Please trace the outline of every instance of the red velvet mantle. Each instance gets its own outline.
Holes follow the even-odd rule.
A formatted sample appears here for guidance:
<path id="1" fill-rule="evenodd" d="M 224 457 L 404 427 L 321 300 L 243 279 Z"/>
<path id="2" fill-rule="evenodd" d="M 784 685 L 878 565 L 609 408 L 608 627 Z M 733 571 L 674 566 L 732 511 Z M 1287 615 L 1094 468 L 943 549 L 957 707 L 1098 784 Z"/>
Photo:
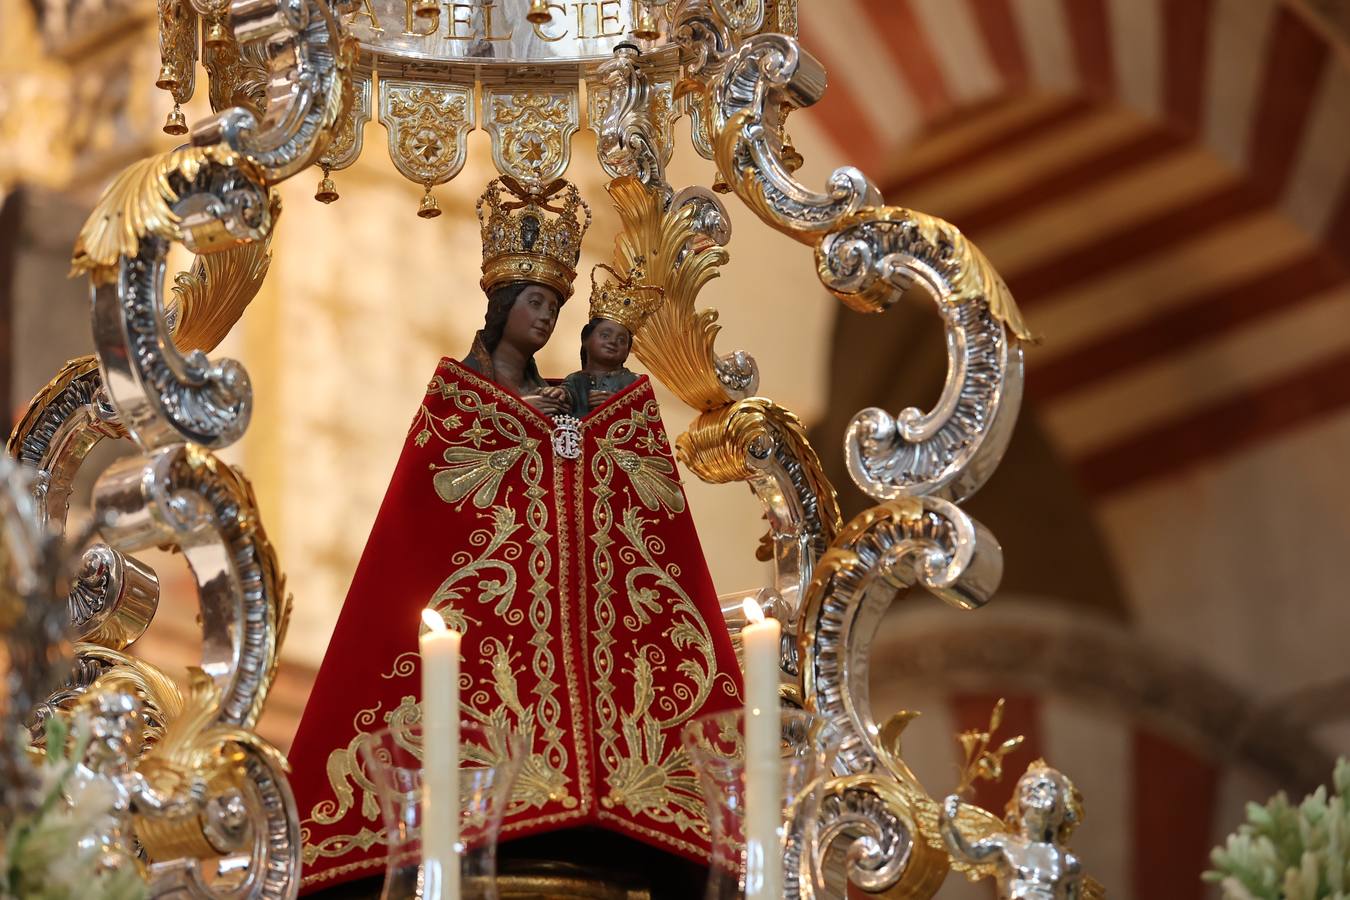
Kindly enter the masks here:
<path id="1" fill-rule="evenodd" d="M 525 734 L 529 755 L 505 821 L 503 839 L 587 824 L 605 827 L 691 859 L 706 859 L 708 838 L 698 786 L 677 734 L 690 717 L 739 704 L 739 673 L 650 384 L 644 377 L 582 421 L 582 458 L 556 458 L 551 441 L 554 423 L 515 396 L 448 359 L 441 362 L 414 421 L 351 586 L 292 749 L 293 785 L 304 831 L 305 890 L 379 873 L 385 853 L 377 804 L 355 750 L 361 734 L 417 717 L 420 676 L 416 653 L 420 610 L 430 605 L 464 633 L 461 695 L 466 718 L 498 717 Z"/>

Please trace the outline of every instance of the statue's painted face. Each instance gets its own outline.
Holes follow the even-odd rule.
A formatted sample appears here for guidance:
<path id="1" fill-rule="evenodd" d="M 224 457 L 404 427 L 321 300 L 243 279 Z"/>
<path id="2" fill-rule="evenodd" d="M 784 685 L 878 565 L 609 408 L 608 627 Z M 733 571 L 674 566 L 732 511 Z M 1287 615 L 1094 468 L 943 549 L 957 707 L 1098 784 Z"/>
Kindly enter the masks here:
<path id="1" fill-rule="evenodd" d="M 560 304 L 558 296 L 554 290 L 543 285 L 531 284 L 526 286 L 516 298 L 506 323 L 503 339 L 515 346 L 521 347 L 532 354 L 542 348 L 550 338 L 556 324 Z"/>
<path id="2" fill-rule="evenodd" d="M 631 345 L 631 335 L 625 327 L 607 319 L 598 319 L 595 327 L 585 341 L 585 349 L 588 361 L 599 368 L 608 369 L 616 369 L 622 366 L 628 357 Z"/>

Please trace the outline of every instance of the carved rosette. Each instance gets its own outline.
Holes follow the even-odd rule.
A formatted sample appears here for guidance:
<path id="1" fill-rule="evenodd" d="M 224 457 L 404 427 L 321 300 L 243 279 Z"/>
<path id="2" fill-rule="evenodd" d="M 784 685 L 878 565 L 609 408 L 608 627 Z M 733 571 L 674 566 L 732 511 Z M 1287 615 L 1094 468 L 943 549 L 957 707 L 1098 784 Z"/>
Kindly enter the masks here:
<path id="1" fill-rule="evenodd" d="M 476 122 L 472 90 L 464 87 L 382 78 L 379 84 L 379 120 L 387 131 L 389 151 L 396 167 L 404 176 L 426 188 L 449 181 L 463 169 L 467 154 L 466 137 Z"/>
<path id="2" fill-rule="evenodd" d="M 483 87 L 483 126 L 491 138 L 493 158 L 498 171 L 527 183 L 542 184 L 563 176 L 570 161 L 570 140 L 580 124 L 578 90 L 574 87 L 540 86 Z"/>

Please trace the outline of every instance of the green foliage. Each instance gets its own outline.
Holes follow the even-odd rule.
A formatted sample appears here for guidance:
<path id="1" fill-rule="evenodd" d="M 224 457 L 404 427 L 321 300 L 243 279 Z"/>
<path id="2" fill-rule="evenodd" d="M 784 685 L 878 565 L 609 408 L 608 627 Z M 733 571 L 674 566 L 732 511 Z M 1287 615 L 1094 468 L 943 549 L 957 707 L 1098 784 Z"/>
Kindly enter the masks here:
<path id="1" fill-rule="evenodd" d="M 1282 791 L 1263 806 L 1252 802 L 1247 807 L 1247 822 L 1210 854 L 1215 869 L 1204 874 L 1206 880 L 1221 883 L 1225 900 L 1350 900 L 1350 787 L 1350 761 L 1343 758 L 1336 765 L 1331 796 L 1324 785 L 1293 807 Z"/>
<path id="2" fill-rule="evenodd" d="M 19 818 L 0 840 L 0 900 L 146 900 L 149 890 L 133 864 L 110 871 L 100 870 L 100 848 L 91 840 L 82 845 L 80 840 L 94 833 L 113 809 L 114 797 L 111 791 L 83 791 L 73 804 L 66 801 L 64 794 L 89 739 L 83 728 L 77 727 L 73 742 L 62 719 L 55 715 L 46 721 L 46 756 L 38 771 L 41 786 L 38 807 L 31 815 Z"/>

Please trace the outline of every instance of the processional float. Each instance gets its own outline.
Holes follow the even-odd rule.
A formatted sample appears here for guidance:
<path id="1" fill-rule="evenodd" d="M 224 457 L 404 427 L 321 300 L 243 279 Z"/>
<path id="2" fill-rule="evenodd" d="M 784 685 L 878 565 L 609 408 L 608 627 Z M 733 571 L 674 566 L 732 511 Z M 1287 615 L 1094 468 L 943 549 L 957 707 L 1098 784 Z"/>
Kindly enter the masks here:
<path id="1" fill-rule="evenodd" d="M 4 500 L 4 624 L 11 651 L 7 725 L 27 724 L 40 744 L 43 722 L 90 717 L 127 738 L 125 759 L 103 756 L 84 768 L 117 783 L 127 797 L 99 840 L 114 832 L 152 896 L 291 897 L 300 889 L 302 838 L 284 756 L 253 732 L 275 673 L 291 600 L 246 478 L 215 455 L 247 430 L 253 387 L 238 362 L 209 358 L 264 281 L 281 210 L 274 186 L 316 166 L 321 172 L 316 200 L 338 200 L 337 173 L 360 156 L 364 124 L 378 114 L 395 168 L 425 189 L 419 216 L 441 214 L 432 190 L 461 172 L 470 130 L 486 131 L 497 171 L 527 185 L 544 185 L 567 172 L 573 132 L 591 128 L 621 223 L 613 265 L 624 273 L 640 265 L 665 299 L 633 338 L 641 364 L 698 415 L 676 442 L 679 461 L 704 482 L 748 484 L 765 509 L 773 583 L 725 598 L 732 633 L 744 623 L 735 600 L 746 596 L 782 623 L 781 702 L 825 718 L 842 734 L 832 770 L 822 784 L 808 843 L 789 824 L 786 851 L 800 858 L 786 896 L 841 896 L 845 887 L 890 898 L 934 896 L 950 869 L 997 880 L 1005 897 L 1079 896 L 1077 872 L 1039 870 L 1023 856 L 1031 843 L 1060 848 L 1082 811 L 1068 779 L 1040 763 L 1023 775 L 1020 798 L 1051 797 L 1061 812 L 1051 833 L 973 806 L 934 799 L 903 761 L 898 740 L 909 713 L 878 724 L 868 704 L 868 653 L 877 624 L 898 592 L 917 585 L 959 609 L 978 610 L 998 588 L 1003 563 L 996 537 L 960 508 L 998 465 L 1019 412 L 1026 330 L 1010 293 L 984 255 L 947 221 L 885 203 L 877 186 L 856 168 L 838 168 L 819 192 L 794 178 L 801 161 L 787 135 L 788 114 L 818 102 L 827 86 L 823 66 L 797 41 L 796 0 L 595 0 L 583 3 L 365 0 L 159 0 L 161 86 L 176 102 L 165 131 L 188 133 L 179 105 L 192 96 L 199 53 L 215 115 L 193 126 L 185 146 L 132 164 L 110 184 L 76 240 L 73 269 L 90 280 L 95 354 L 69 362 L 34 400 L 10 438 Z M 774 230 L 812 249 L 821 283 L 855 314 L 880 314 L 909 292 L 929 296 L 945 325 L 950 371 L 934 409 L 861 410 L 843 435 L 849 474 L 877 504 L 847 523 L 799 419 L 758 392 L 758 370 L 749 352 L 717 352 L 717 311 L 694 308 L 699 292 L 729 259 L 730 223 L 718 192 L 733 194 Z M 135 555 L 154 546 L 182 552 L 197 582 L 204 642 L 187 688 L 126 650 L 151 624 L 160 594 L 156 573 Z M 96 443 L 129 440 L 138 451 L 100 474 L 94 492 L 94 535 L 63 536 L 73 478 Z M 689 115 L 695 152 L 717 164 L 716 189 L 669 185 L 664 172 L 676 149 L 673 123 Z M 34 797 L 27 747 L 5 731 L 6 809 L 22 814 Z M 175 241 L 196 255 L 165 297 L 166 254 Z M 82 553 L 66 579 L 61 545 Z M 1100 895 L 1097 883 L 1083 878 L 1082 896 Z"/>

